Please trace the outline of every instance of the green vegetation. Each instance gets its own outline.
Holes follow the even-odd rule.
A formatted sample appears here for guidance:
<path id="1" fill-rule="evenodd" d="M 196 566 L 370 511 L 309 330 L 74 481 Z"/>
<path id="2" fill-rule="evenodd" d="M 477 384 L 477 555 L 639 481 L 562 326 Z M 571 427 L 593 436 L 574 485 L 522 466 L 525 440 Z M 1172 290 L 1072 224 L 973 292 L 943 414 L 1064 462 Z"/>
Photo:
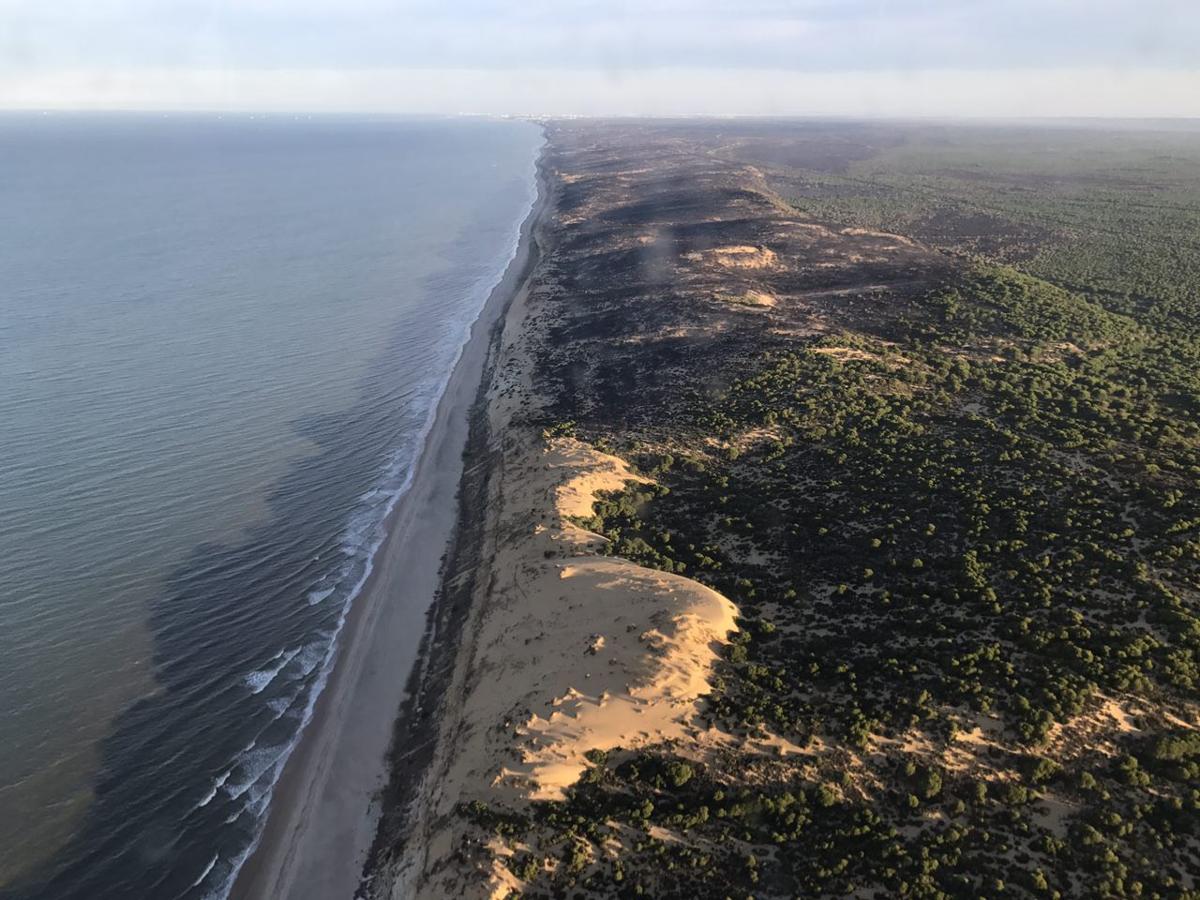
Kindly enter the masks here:
<path id="1" fill-rule="evenodd" d="M 827 783 L 774 784 L 770 787 L 734 786 L 706 771 L 680 785 L 664 776 L 664 759 L 648 753 L 592 771 L 563 803 L 541 804 L 527 828 L 543 830 L 542 856 L 522 852 L 510 858 L 510 870 L 526 881 L 545 875 L 546 888 L 530 887 L 527 896 L 569 896 L 578 889 L 615 897 L 724 897 L 844 895 L 857 890 L 876 897 L 1082 896 L 1195 898 L 1198 894 L 1186 887 L 1195 862 L 1184 856 L 1197 834 L 1197 800 L 1173 801 L 1123 788 L 1119 797 L 1078 791 L 1086 809 L 1059 838 L 1043 825 L 1034 794 L 1018 783 L 994 792 L 970 776 L 944 775 L 907 763 L 892 770 L 893 788 L 867 802 Z M 1150 866 L 1146 854 L 1164 855 L 1174 853 L 1176 865 Z M 621 840 L 622 852 L 615 856 L 599 850 L 613 840 Z"/>
<path id="2" fill-rule="evenodd" d="M 712 725 L 745 742 L 708 764 L 676 756 L 681 747 L 599 754 L 566 802 L 539 805 L 526 830 L 554 852 L 526 866 L 529 896 L 569 896 L 576 890 L 622 897 L 866 896 L 871 897 L 1200 897 L 1200 735 L 1172 713 L 1195 710 L 1200 676 L 1200 157 L 1194 139 L 1156 156 L 1131 135 L 1089 155 L 1077 134 L 1062 138 L 1070 152 L 1040 154 L 1028 142 L 984 135 L 972 142 L 909 143 L 853 165 L 847 173 L 773 172 L 773 184 L 799 208 L 825 221 L 910 234 L 964 256 L 959 273 L 888 320 L 842 322 L 843 331 L 734 360 L 735 377 L 692 392 L 684 409 L 662 410 L 674 432 L 622 430 L 581 421 L 580 433 L 610 442 L 656 480 L 604 497 L 584 525 L 608 537 L 612 554 L 700 580 L 729 596 L 743 613 L 705 712 Z"/>
<path id="3" fill-rule="evenodd" d="M 927 767 L 882 776 L 890 790 L 868 803 L 817 802 L 803 829 L 786 836 L 800 851 L 761 865 L 785 892 L 835 892 L 876 884 L 890 895 L 974 895 L 1003 880 L 1012 890 L 1117 896 L 1181 896 L 1179 861 L 1200 794 L 1200 737 L 1173 733 L 1127 748 L 1123 763 L 1080 752 L 1062 762 L 1031 755 L 1098 697 L 1194 698 L 1200 671 L 1200 622 L 1194 598 L 1200 583 L 1200 426 L 1191 414 L 1200 399 L 1196 347 L 1033 279 L 990 266 L 927 298 L 924 315 L 886 343 L 859 335 L 827 337 L 811 347 L 772 357 L 719 398 L 695 398 L 706 432 L 727 440 L 728 453 L 678 454 L 655 492 L 636 486 L 601 503 L 589 525 L 611 538 L 613 552 L 708 582 L 735 600 L 748 620 L 729 648 L 722 690 L 710 701 L 714 719 L 735 733 L 775 732 L 801 745 L 835 736 L 859 752 L 917 729 L 947 743 L 979 714 L 995 713 L 1006 728 L 991 763 L 1021 779 L 998 790 Z M 1074 806 L 1066 828 L 1045 828 L 1030 807 L 1048 786 Z M 777 843 L 777 822 L 741 837 L 749 845 Z M 840 856 L 831 862 L 816 851 L 833 847 Z"/>
<path id="4" fill-rule="evenodd" d="M 776 189 L 806 213 L 840 224 L 894 231 L 961 253 L 1017 264 L 1029 273 L 1089 294 L 1113 310 L 1146 314 L 1154 321 L 1193 329 L 1200 327 L 1195 278 L 1200 269 L 1200 143 L 1189 133 L 1115 132 L 1065 128 L 1050 132 L 986 128 L 916 129 L 897 145 L 856 163 L 840 174 L 803 169 L 780 172 Z"/>
<path id="5" fill-rule="evenodd" d="M 991 272 L 929 300 L 934 314 L 897 347 L 845 336 L 770 360 L 759 373 L 734 385 L 718 408 L 707 410 L 712 432 L 732 441 L 749 432 L 760 437 L 733 456 L 684 460 L 657 499 L 640 487 L 598 505 L 595 526 L 612 538 L 614 551 L 651 566 L 690 573 L 728 594 L 753 618 L 788 626 L 763 635 L 747 628 L 738 656 L 753 670 L 742 695 L 719 708 L 797 737 L 836 721 L 847 735 L 911 726 L 947 703 L 985 712 L 1001 708 L 1027 741 L 1043 739 L 1052 722 L 1077 714 L 1096 692 L 1189 691 L 1197 685 L 1200 620 L 1185 599 L 1198 580 L 1200 426 L 1179 411 L 1197 404 L 1200 368 L 1163 369 L 1164 348 L 1130 322 L 1087 308 L 1057 312 L 1048 300 L 1074 301 L 1053 288 L 1038 294 L 1024 278 L 1007 285 Z M 938 318 L 948 319 L 956 347 L 995 340 L 996 330 L 978 331 L 976 321 L 1020 334 L 998 356 L 947 352 Z M 1065 319 L 1086 350 L 1056 348 Z M 1015 314 L 995 301 L 999 295 L 1039 298 Z M 821 350 L 847 346 L 863 355 L 843 362 Z M 771 554 L 772 564 L 745 562 L 757 552 Z M 895 685 L 911 684 L 911 696 L 896 699 Z"/>

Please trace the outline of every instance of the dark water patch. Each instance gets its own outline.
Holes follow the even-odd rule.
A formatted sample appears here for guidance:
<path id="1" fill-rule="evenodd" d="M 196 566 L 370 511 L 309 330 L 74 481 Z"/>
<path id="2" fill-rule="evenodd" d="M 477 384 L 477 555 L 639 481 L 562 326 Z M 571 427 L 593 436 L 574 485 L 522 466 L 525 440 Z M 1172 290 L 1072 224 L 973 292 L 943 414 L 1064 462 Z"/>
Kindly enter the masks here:
<path id="1" fill-rule="evenodd" d="M 129 378 L 105 388 L 102 372 L 66 372 L 80 354 L 63 345 L 62 371 L 46 370 L 38 389 L 75 424 L 72 403 L 100 404 L 95 420 L 117 425 L 100 436 L 125 456 L 65 457 L 46 483 L 61 486 L 67 462 L 87 473 L 90 533 L 75 542 L 17 544 L 20 552 L 71 556 L 90 544 L 96 567 L 115 566 L 114 583 L 145 584 L 166 541 L 143 538 L 176 526 L 153 516 L 153 497 L 128 507 L 112 482 L 116 465 L 169 467 L 183 475 L 216 459 L 238 483 L 198 505 L 201 518 L 219 518 L 223 504 L 239 507 L 231 521 L 247 523 L 217 540 L 202 540 L 162 569 L 152 599 L 122 601 L 122 619 L 81 602 L 48 609 L 49 619 L 21 609 L 22 627 L 35 638 L 18 645 L 17 674 L 53 684 L 63 697 L 84 708 L 125 664 L 120 643 L 84 678 L 71 678 L 38 654 L 84 626 L 104 636 L 136 615 L 151 636 L 154 691 L 123 710 L 98 745 L 92 802 L 67 843 L 18 883 L 0 890 L 4 898 L 219 897 L 258 831 L 275 779 L 315 701 L 350 598 L 365 578 L 386 514 L 403 488 L 434 400 L 488 286 L 499 276 L 531 197 L 536 128 L 524 124 L 491 124 L 432 137 L 433 155 L 448 157 L 436 180 L 459 174 L 461 183 L 414 188 L 409 210 L 393 191 L 376 212 L 389 218 L 397 207 L 416 229 L 443 236 L 415 269 L 379 263 L 416 246 L 399 240 L 389 253 L 390 219 L 343 223 L 353 234 L 374 240 L 306 270 L 323 279 L 298 299 L 261 285 L 225 284 L 216 341 L 244 341 L 238 352 L 276 359 L 299 377 L 259 382 L 251 366 L 240 380 L 210 354 L 187 388 L 213 391 L 202 403 L 166 378 Z M 274 429 L 251 415 L 239 423 L 248 452 L 217 447 L 208 458 L 187 453 L 212 423 L 228 430 L 220 404 L 231 395 L 254 393 L 264 412 L 300 393 L 312 393 L 311 407 L 328 409 L 338 392 L 326 388 L 332 346 L 356 387 L 341 411 L 301 414 Z M 220 265 L 239 241 L 233 233 L 208 254 L 196 303 L 207 300 L 210 283 L 226 280 Z M 267 329 L 289 317 L 310 317 L 320 325 L 290 345 Z M 189 351 L 203 335 L 167 332 L 140 341 Z M 105 321 L 106 310 L 83 310 L 120 344 L 135 321 Z M 345 296 L 373 297 L 374 317 L 341 314 Z M 405 152 L 411 133 L 376 149 L 376 157 Z M 0 686 L 11 687 L 13 657 L 0 661 Z M 281 470 L 265 489 L 248 475 Z M 156 392 L 166 399 L 160 406 L 130 401 Z M 345 214 L 345 199 L 335 190 L 324 199 Z M 82 598 L 91 569 L 82 564 L 77 593 Z M 346 353 L 359 335 L 371 354 Z M 424 156 L 413 177 L 434 177 Z M 26 365 L 0 353 L 0 368 Z M 292 448 L 279 468 L 276 445 Z M 291 222 L 294 234 L 307 234 L 305 221 Z M 57 414 L 39 399 L 38 417 Z M 56 695 L 33 691 L 48 708 Z M 61 378 L 65 395 L 44 387 Z M 13 774 L 0 766 L 0 786 Z M 38 322 L 21 325 L 37 337 Z M 69 745 L 70 733 L 49 735 Z M 268 141 L 261 153 L 282 152 Z M 174 368 L 190 364 L 185 351 Z"/>
<path id="2" fill-rule="evenodd" d="M 52 877 L 16 893 L 15 897 L 111 898 L 135 896 L 200 896 L 223 885 L 255 837 L 276 777 L 311 709 L 350 597 L 366 576 L 373 551 L 383 537 L 383 518 L 404 486 L 441 376 L 430 377 L 398 405 L 387 398 L 407 337 L 399 333 L 364 381 L 363 400 L 343 413 L 307 417 L 294 422 L 295 433 L 312 441 L 319 451 L 295 463 L 268 496 L 269 518 L 235 545 L 203 544 L 168 579 L 169 590 L 151 609 L 158 693 L 125 711 L 101 749 L 103 762 L 92 808 Z M 462 292 L 479 276 L 468 273 L 435 279 L 426 287 L 431 293 Z"/>

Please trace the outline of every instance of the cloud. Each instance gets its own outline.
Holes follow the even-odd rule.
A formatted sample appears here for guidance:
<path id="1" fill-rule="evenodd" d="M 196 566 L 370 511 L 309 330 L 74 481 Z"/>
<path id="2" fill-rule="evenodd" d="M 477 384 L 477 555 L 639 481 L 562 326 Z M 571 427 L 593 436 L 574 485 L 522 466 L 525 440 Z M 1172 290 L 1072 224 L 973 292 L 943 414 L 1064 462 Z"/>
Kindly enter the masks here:
<path id="1" fill-rule="evenodd" d="M 468 71 L 490 71 L 518 97 L 522 77 L 565 78 L 578 86 L 608 84 L 608 77 L 687 88 L 681 73 L 707 73 L 722 83 L 763 84 L 756 72 L 772 70 L 776 85 L 836 73 L 856 85 L 873 73 L 880 85 L 899 77 L 933 78 L 933 73 L 976 73 L 979 84 L 988 85 L 999 73 L 1119 71 L 1122 84 L 1158 85 L 1153 73 L 1173 72 L 1181 79 L 1200 69 L 1200 2 L 1189 0 L 673 0 L 192 0 L 0 0 L 0 106 L 16 106 L 15 83 L 78 84 L 80 102 L 96 103 L 95 78 L 136 85 L 139 68 L 181 86 L 231 79 L 242 82 L 374 80 L 379 72 L 423 72 L 450 85 Z M 1148 110 L 1162 108 L 1161 98 L 1148 93 L 1142 100 Z M 615 103 L 610 91 L 600 91 L 606 105 Z M 1111 108 L 1128 106 L 1119 92 Z M 678 109 L 692 101 L 681 94 Z"/>
<path id="2" fill-rule="evenodd" d="M 7 38 L 0 48 L 0 60 L 19 59 L 24 66 L 154 65 L 339 68 L 396 66 L 441 68 L 498 67 L 595 68 L 673 66 L 724 68 L 769 66 L 807 71 L 912 68 L 973 68 L 1120 65 L 1195 67 L 1200 31 L 1200 5 L 1191 0 L 750 0 L 744 3 L 709 0 L 528 0 L 519 3 L 494 0 L 156 0 L 0 0 Z"/>

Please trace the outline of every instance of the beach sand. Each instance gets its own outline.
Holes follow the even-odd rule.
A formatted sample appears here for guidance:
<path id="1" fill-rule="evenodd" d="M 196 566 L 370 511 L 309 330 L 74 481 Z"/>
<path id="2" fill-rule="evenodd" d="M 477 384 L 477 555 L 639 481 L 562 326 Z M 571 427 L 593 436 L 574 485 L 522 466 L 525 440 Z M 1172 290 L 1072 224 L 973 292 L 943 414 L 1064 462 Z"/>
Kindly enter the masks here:
<path id="1" fill-rule="evenodd" d="M 539 179 L 539 198 L 522 228 L 518 250 L 475 323 L 441 399 L 408 493 L 400 499 L 387 525 L 388 536 L 374 561 L 374 571 L 349 612 L 335 665 L 306 728 L 275 789 L 263 835 L 234 882 L 232 898 L 294 898 L 298 900 L 334 900 L 355 897 L 381 813 L 380 795 L 388 782 L 390 747 L 430 617 L 430 607 L 438 588 L 442 563 L 459 515 L 458 496 L 471 409 L 477 399 L 492 332 L 527 275 L 531 260 L 531 229 L 545 202 Z"/>

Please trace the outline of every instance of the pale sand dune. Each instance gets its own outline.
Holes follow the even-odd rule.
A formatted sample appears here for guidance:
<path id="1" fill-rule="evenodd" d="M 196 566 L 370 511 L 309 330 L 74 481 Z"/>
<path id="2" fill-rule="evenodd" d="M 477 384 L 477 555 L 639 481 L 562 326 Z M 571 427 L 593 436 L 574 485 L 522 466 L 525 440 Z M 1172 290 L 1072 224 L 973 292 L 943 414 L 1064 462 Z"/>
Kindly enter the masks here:
<path id="1" fill-rule="evenodd" d="M 884 239 L 892 242 L 896 245 L 911 247 L 917 246 L 916 242 L 909 238 L 901 235 L 880 231 L 862 228 L 842 228 L 840 234 L 851 236 L 871 237 Z"/>
<path id="2" fill-rule="evenodd" d="M 583 772 L 586 751 L 681 736 L 693 717 L 695 700 L 709 691 L 708 676 L 718 645 L 734 627 L 734 606 L 721 595 L 686 578 L 640 567 L 621 559 L 594 555 L 601 543 L 596 536 L 569 521 L 567 517 L 590 515 L 595 492 L 620 488 L 631 476 L 623 462 L 570 439 L 556 439 L 527 458 L 531 464 L 512 479 L 504 500 L 500 531 L 511 536 L 495 557 L 496 579 L 489 600 L 490 614 L 482 625 L 479 648 L 487 664 L 467 703 L 483 717 L 500 713 L 510 725 L 494 741 L 488 759 L 503 758 L 486 781 L 537 799 L 554 799 Z"/>
<path id="3" fill-rule="evenodd" d="M 686 578 L 639 567 L 618 558 L 576 555 L 543 563 L 531 578 L 524 558 L 545 558 L 545 552 L 589 553 L 595 546 L 595 537 L 562 517 L 590 515 L 594 492 L 619 488 L 630 475 L 620 461 L 568 440 L 557 440 L 542 454 L 542 472 L 517 486 L 513 505 L 523 509 L 527 494 L 535 502 L 547 481 L 552 482 L 555 515 L 549 527 L 539 525 L 501 557 L 508 571 L 521 573 L 510 585 L 529 602 L 518 613 L 521 628 L 540 629 L 529 650 L 543 661 L 535 667 L 520 667 L 507 685 L 518 698 L 511 719 L 524 722 L 515 729 L 515 744 L 521 760 L 503 768 L 499 780 L 519 787 L 536 799 L 557 799 L 586 767 L 585 751 L 681 737 L 694 717 L 695 700 L 709 692 L 708 678 L 718 647 L 734 626 L 735 607 L 718 593 Z M 503 622 L 498 625 L 499 650 L 504 640 Z"/>
<path id="4" fill-rule="evenodd" d="M 548 441 L 530 434 L 513 442 L 505 456 L 490 569 L 494 580 L 474 614 L 473 629 L 458 666 L 469 666 L 458 708 L 447 712 L 448 740 L 429 783 L 429 833 L 422 867 L 431 880 L 419 885 L 418 896 L 441 897 L 451 892 L 483 897 L 507 883 L 503 871 L 466 874 L 438 859 L 455 846 L 453 810 L 460 803 L 478 800 L 516 804 L 532 799 L 557 799 L 585 770 L 587 750 L 638 746 L 682 737 L 697 726 L 697 701 L 710 691 L 709 676 L 719 648 L 735 625 L 736 608 L 724 596 L 687 578 L 641 567 L 622 559 L 597 555 L 604 541 L 570 521 L 570 517 L 590 515 L 596 492 L 621 488 L 633 476 L 623 462 L 567 437 Z"/>
<path id="5" fill-rule="evenodd" d="M 729 245 L 701 252 L 693 252 L 685 254 L 684 258 L 694 261 L 707 261 L 726 268 L 761 269 L 773 267 L 777 262 L 776 254 L 769 248 L 750 245 Z"/>

